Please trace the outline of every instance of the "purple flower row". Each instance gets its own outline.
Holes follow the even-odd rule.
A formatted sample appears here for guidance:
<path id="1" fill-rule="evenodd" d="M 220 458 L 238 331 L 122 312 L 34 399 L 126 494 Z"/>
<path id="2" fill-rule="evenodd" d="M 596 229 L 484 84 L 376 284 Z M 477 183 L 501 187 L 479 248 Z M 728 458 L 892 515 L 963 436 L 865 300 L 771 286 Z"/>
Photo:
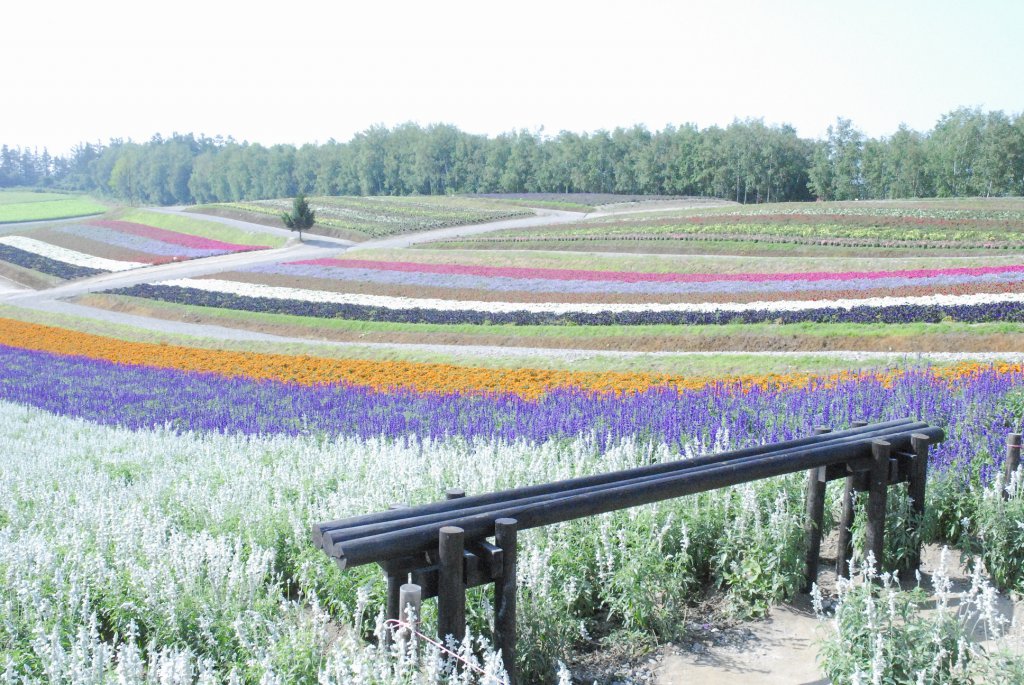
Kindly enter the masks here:
<path id="1" fill-rule="evenodd" d="M 547 293 L 552 292 L 589 294 L 595 293 L 651 295 L 676 294 L 784 293 L 810 291 L 824 292 L 881 289 L 894 290 L 907 287 L 926 286 L 934 288 L 936 292 L 943 292 L 954 286 L 966 284 L 1024 283 L 1024 273 L 970 274 L 952 274 L 928 277 L 893 277 L 858 280 L 770 280 L 760 281 L 658 282 L 646 281 L 636 282 L 581 280 L 554 280 L 546 278 L 519 278 L 457 274 L 452 274 L 359 268 L 343 268 L 310 264 L 277 263 L 249 267 L 244 271 L 299 277 L 399 285 L 508 292 L 519 291 Z"/>
<path id="2" fill-rule="evenodd" d="M 877 421 L 910 416 L 944 427 L 949 439 L 934 451 L 934 463 L 944 469 L 967 468 L 980 452 L 992 457 L 982 468 L 984 477 L 1000 465 L 1006 432 L 1021 428 L 1004 398 L 1024 382 L 1024 374 L 987 370 L 952 381 L 942 380 L 926 369 L 910 371 L 887 384 L 871 377 L 834 383 L 816 382 L 802 388 L 746 389 L 725 382 L 696 390 L 655 389 L 616 396 L 569 388 L 555 389 L 539 400 L 527 400 L 512 394 L 419 393 L 410 390 L 378 391 L 338 383 L 312 386 L 131 365 L 0 346 L 0 399 L 34 406 L 58 414 L 135 429 L 167 426 L 180 431 L 208 431 L 249 434 L 319 434 L 393 438 L 491 440 L 540 442 L 568 437 L 592 436 L 602 444 L 643 435 L 677 449 L 698 437 L 706 444 L 743 445 L 778 441 L 806 435 L 814 425 L 842 427 L 857 419 Z"/>
<path id="3" fill-rule="evenodd" d="M 706 325 L 772 323 L 785 324 L 809 322 L 826 323 L 898 324 L 915 322 L 936 323 L 947 320 L 971 323 L 1024 321 L 1024 301 L 1005 301 L 976 304 L 904 304 L 888 306 L 863 305 L 849 308 L 825 306 L 811 309 L 786 310 L 752 309 L 740 311 L 715 310 L 709 311 L 570 311 L 561 313 L 520 311 L 451 310 L 420 308 L 398 309 L 371 305 L 270 298 L 209 291 L 190 287 L 144 284 L 110 291 L 119 294 L 183 304 L 308 317 L 407 323 L 496 325 Z"/>
<path id="4" fill-rule="evenodd" d="M 208 249 L 188 247 L 94 225 L 76 225 L 62 226 L 56 229 L 62 233 L 103 243 L 125 249 L 153 255 L 175 258 L 191 259 L 226 254 L 229 250 L 221 249 Z"/>

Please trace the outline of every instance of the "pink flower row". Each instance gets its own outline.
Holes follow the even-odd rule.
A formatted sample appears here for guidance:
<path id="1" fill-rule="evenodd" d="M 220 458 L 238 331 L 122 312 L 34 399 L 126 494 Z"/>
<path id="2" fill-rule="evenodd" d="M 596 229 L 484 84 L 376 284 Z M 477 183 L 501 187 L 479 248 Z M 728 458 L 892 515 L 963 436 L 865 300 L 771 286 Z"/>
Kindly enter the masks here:
<path id="1" fill-rule="evenodd" d="M 92 220 L 90 224 L 142 237 L 195 249 L 212 250 L 222 250 L 228 252 L 236 252 L 266 249 L 266 246 L 234 244 L 194 235 L 176 232 L 146 225 L 123 221 L 107 220 Z"/>
<path id="2" fill-rule="evenodd" d="M 892 278 L 923 278 L 941 276 L 976 276 L 1024 273 L 1024 265 L 980 267 L 851 272 L 738 273 L 734 274 L 684 273 L 652 273 L 539 268 L 496 267 L 452 264 L 439 264 L 348 259 L 316 259 L 298 261 L 289 263 L 339 268 L 424 273 L 468 275 L 487 277 L 587 281 L 700 283 L 726 281 L 763 282 L 798 281 L 856 281 Z"/>

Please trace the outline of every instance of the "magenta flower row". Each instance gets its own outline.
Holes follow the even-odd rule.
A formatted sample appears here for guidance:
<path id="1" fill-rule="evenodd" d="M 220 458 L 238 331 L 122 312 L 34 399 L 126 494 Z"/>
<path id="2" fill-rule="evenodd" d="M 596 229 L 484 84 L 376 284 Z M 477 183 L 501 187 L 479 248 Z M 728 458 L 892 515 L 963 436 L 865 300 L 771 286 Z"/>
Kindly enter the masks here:
<path id="1" fill-rule="evenodd" d="M 855 281 L 900 278 L 925 278 L 947 276 L 976 276 L 1024 273 L 1024 265 L 878 271 L 759 273 L 718 274 L 704 273 L 654 273 L 538 268 L 496 267 L 469 265 L 324 258 L 320 259 L 295 261 L 287 264 L 320 266 L 344 269 L 365 269 L 404 272 L 570 281 L 662 282 L 699 283 L 726 281 L 755 282 L 807 281 Z"/>

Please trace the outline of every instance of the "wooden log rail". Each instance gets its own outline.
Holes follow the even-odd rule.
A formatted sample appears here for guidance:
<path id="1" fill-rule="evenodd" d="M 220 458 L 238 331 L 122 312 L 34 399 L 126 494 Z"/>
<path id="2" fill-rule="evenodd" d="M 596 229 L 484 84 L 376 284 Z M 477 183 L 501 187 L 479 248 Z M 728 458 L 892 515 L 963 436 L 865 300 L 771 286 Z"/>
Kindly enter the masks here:
<path id="1" fill-rule="evenodd" d="M 885 512 L 888 486 L 906 481 L 915 512 L 922 513 L 929 446 L 944 439 L 942 429 L 908 419 L 871 424 L 859 423 L 849 429 L 833 432 L 822 426 L 812 436 L 785 442 L 469 497 L 462 490 L 448 490 L 446 500 L 413 507 L 398 504 L 387 511 L 315 524 L 312 533 L 314 542 L 343 568 L 377 562 L 385 572 L 388 585 L 387 619 L 402 617 L 401 588 L 410 582 L 420 588 L 419 599 L 438 598 L 438 636 L 462 641 L 465 634 L 465 589 L 494 583 L 495 611 L 494 644 L 501 652 L 511 682 L 515 683 L 516 539 L 519 531 L 772 477 L 805 471 L 809 474 L 806 495 L 807 587 L 817 579 L 826 483 L 832 480 L 845 479 L 837 570 L 844 576 L 848 571 L 854 492 L 867 492 L 867 550 L 873 553 L 879 566 L 883 563 Z"/>

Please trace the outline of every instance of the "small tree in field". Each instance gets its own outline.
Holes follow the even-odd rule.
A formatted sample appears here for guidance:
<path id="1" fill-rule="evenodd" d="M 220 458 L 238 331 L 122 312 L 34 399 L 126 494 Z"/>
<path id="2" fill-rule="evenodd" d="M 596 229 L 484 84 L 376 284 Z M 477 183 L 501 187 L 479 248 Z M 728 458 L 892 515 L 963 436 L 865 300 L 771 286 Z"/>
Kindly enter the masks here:
<path id="1" fill-rule="evenodd" d="M 282 220 L 288 228 L 299 233 L 299 238 L 302 242 L 302 231 L 311 228 L 315 222 L 315 212 L 309 206 L 303 194 L 300 193 L 294 200 L 292 212 L 286 212 L 282 214 Z"/>

